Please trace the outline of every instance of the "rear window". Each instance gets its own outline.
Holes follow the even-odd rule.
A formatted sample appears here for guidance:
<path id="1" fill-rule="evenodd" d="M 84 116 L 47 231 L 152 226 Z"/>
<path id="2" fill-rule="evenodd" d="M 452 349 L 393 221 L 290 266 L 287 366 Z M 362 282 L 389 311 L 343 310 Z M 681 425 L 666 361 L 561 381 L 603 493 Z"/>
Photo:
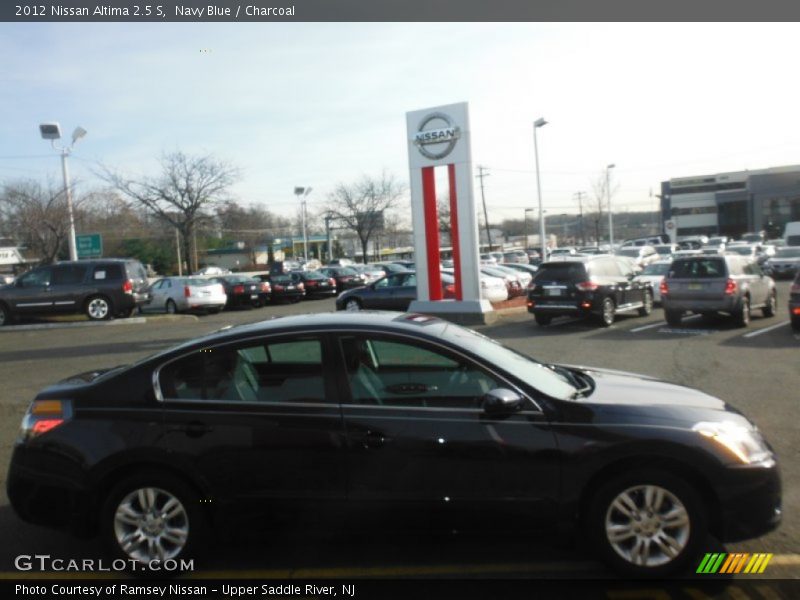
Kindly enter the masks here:
<path id="1" fill-rule="evenodd" d="M 96 281 L 120 281 L 124 279 L 123 274 L 122 264 L 117 263 L 117 264 L 112 263 L 112 264 L 99 265 L 94 267 L 92 279 Z"/>
<path id="2" fill-rule="evenodd" d="M 534 278 L 537 281 L 549 280 L 560 281 L 582 281 L 587 279 L 585 266 L 581 263 L 555 263 L 553 264 L 545 264 L 540 267 Z"/>
<path id="3" fill-rule="evenodd" d="M 673 262 L 668 276 L 671 278 L 694 278 L 696 279 L 726 277 L 726 268 L 724 259 L 710 258 L 685 260 L 680 259 Z"/>
<path id="4" fill-rule="evenodd" d="M 800 248 L 792 247 L 784 247 L 776 250 L 775 256 L 778 257 L 783 258 L 800 257 Z"/>

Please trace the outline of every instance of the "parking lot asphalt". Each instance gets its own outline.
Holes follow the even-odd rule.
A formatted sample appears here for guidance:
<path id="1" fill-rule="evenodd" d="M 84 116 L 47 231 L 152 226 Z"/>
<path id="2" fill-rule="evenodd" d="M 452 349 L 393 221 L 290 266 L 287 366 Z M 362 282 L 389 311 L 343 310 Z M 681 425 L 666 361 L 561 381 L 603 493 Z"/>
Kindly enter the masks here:
<path id="1" fill-rule="evenodd" d="M 763 318 L 757 310 L 749 327 L 742 329 L 724 319 L 686 318 L 680 328 L 668 328 L 658 307 L 648 318 L 622 316 L 609 328 L 574 319 L 557 319 L 548 327 L 538 327 L 526 312 L 511 311 L 491 326 L 478 327 L 480 331 L 542 361 L 595 366 L 642 373 L 697 388 L 728 401 L 755 421 L 778 453 L 783 475 L 784 521 L 778 530 L 759 539 L 726 546 L 728 552 L 768 552 L 777 555 L 766 576 L 800 577 L 800 421 L 796 418 L 800 373 L 800 336 L 791 329 L 786 314 L 787 282 L 778 282 L 779 306 L 777 317 Z M 131 362 L 180 342 L 224 327 L 283 315 L 334 311 L 332 299 L 201 316 L 197 319 L 149 319 L 144 323 L 106 327 L 5 331 L 0 334 L 0 415 L 0 528 L 4 538 L 0 550 L 0 573 L 13 571 L 13 558 L 20 554 L 44 553 L 64 557 L 101 557 L 101 550 L 94 541 L 82 541 L 21 522 L 11 511 L 5 493 L 6 470 L 19 423 L 30 399 L 44 386 L 77 372 Z M 254 539 L 228 548 L 205 566 L 213 572 L 271 577 L 299 576 L 345 576 L 360 573 L 364 576 L 604 577 L 609 574 L 580 547 L 563 547 L 526 539 L 500 540 L 470 537 L 457 533 L 432 538 L 398 537 L 353 537 L 339 532 L 307 538 L 290 536 L 281 540 L 279 552 L 271 539 Z"/>

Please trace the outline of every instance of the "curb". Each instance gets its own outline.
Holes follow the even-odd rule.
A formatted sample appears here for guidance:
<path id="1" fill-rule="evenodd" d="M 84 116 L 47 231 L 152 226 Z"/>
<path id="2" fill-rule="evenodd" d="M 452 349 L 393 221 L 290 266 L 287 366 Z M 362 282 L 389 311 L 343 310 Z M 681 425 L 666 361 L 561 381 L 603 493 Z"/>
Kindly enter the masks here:
<path id="1" fill-rule="evenodd" d="M 23 331 L 57 329 L 68 328 L 91 327 L 121 326 L 126 325 L 138 325 L 145 324 L 149 321 L 154 322 L 192 320 L 197 321 L 198 317 L 194 315 L 165 315 L 161 316 L 154 316 L 144 317 L 142 316 L 96 322 L 90 321 L 66 322 L 45 323 L 14 325 L 10 325 L 0 328 L 0 333 L 5 332 L 10 333 Z"/>

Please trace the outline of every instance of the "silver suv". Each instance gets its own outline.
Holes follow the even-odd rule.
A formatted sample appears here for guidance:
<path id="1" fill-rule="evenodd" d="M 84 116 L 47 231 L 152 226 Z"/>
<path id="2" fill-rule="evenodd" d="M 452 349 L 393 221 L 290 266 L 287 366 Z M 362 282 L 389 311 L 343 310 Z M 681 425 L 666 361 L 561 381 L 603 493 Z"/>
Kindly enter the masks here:
<path id="1" fill-rule="evenodd" d="M 705 255 L 681 258 L 673 261 L 667 274 L 661 284 L 660 290 L 667 323 L 672 326 L 679 326 L 686 311 L 706 315 L 725 313 L 735 318 L 740 326 L 748 326 L 752 308 L 761 308 L 765 317 L 771 317 L 776 313 L 777 299 L 774 279 L 765 275 L 755 261 L 738 255 L 727 254 L 723 255 Z"/>

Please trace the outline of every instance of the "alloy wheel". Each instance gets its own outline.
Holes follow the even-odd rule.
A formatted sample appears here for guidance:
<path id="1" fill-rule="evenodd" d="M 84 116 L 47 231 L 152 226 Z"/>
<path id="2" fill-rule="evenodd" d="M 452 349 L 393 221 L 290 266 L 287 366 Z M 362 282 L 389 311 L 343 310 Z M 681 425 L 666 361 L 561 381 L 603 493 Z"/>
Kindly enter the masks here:
<path id="1" fill-rule="evenodd" d="M 110 306 L 108 301 L 105 298 L 97 297 L 90 300 L 87 306 L 87 314 L 91 320 L 102 320 L 107 318 L 110 313 Z"/>
<path id="2" fill-rule="evenodd" d="M 361 308 L 360 304 L 357 300 L 353 299 L 346 301 L 345 308 L 345 310 L 351 312 L 355 312 L 360 310 Z"/>
<path id="3" fill-rule="evenodd" d="M 180 554 L 186 545 L 189 538 L 189 519 L 186 509 L 177 497 L 165 490 L 153 487 L 142 487 L 131 492 L 122 498 L 115 511 L 113 528 L 116 541 L 122 552 L 129 557 L 140 562 L 161 561 L 174 558 Z"/>

